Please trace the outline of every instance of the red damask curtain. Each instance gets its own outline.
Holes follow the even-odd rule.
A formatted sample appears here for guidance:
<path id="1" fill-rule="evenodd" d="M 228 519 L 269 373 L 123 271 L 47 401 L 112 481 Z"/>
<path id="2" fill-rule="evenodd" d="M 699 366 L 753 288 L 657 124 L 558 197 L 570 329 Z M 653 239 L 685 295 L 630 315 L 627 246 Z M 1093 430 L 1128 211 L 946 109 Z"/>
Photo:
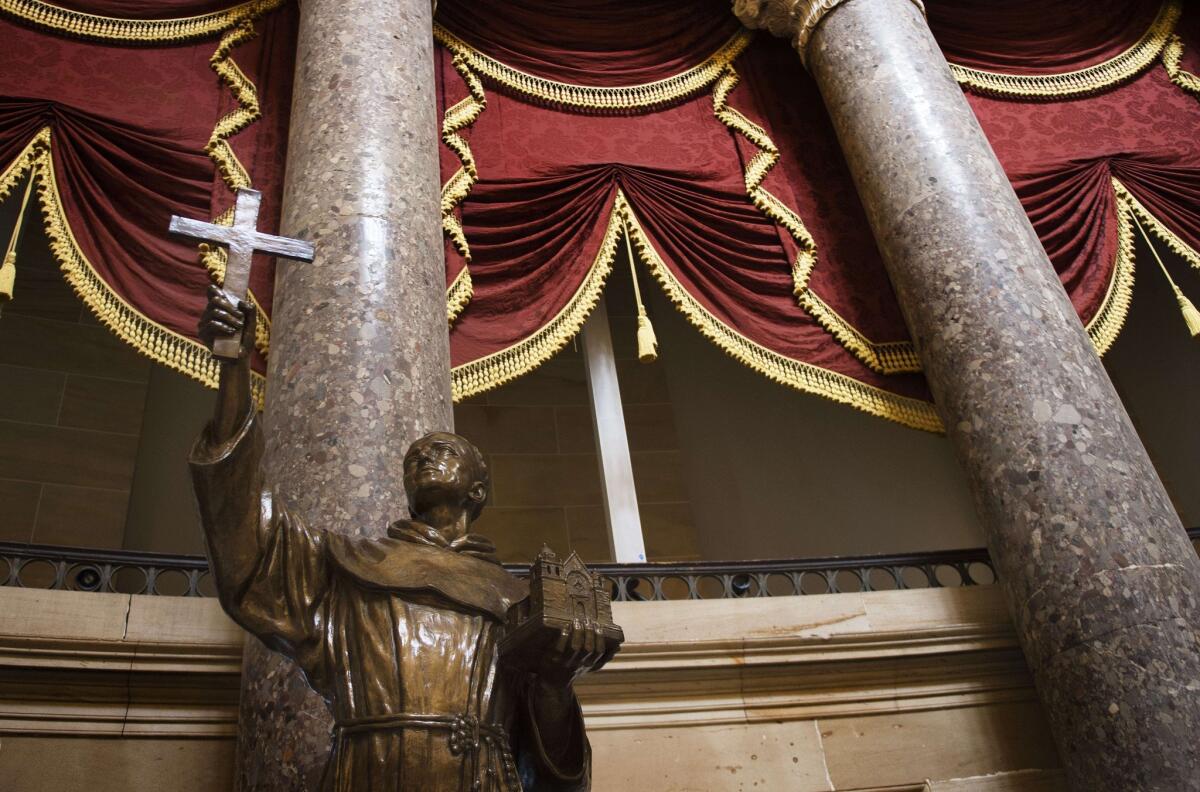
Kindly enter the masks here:
<path id="1" fill-rule="evenodd" d="M 194 243 L 172 238 L 165 232 L 170 214 L 219 219 L 233 203 L 233 187 L 251 184 L 264 192 L 263 228 L 277 228 L 290 99 L 295 31 L 294 10 L 272 1 L 238 5 L 195 1 L 79 0 L 56 7 L 30 2 L 0 17 L 0 195 L 18 199 L 31 184 L 30 214 L 41 212 L 64 275 L 87 305 L 115 333 L 152 358 L 213 385 L 217 367 L 194 335 L 208 283 L 222 275 L 223 255 L 219 250 L 200 257 Z M 254 298 L 269 307 L 274 279 L 269 259 L 263 258 L 251 278 Z M 258 345 L 266 349 L 269 322 L 265 310 Z M 20 300 L 19 260 L 13 296 Z"/>

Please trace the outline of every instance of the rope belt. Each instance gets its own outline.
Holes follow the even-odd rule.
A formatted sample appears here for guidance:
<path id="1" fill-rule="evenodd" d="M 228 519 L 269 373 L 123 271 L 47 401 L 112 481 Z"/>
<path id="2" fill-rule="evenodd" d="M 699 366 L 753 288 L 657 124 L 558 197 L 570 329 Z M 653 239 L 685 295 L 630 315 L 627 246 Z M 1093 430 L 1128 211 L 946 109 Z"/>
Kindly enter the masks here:
<path id="1" fill-rule="evenodd" d="M 502 774 L 509 785 L 516 787 L 516 772 L 506 731 L 500 724 L 482 723 L 472 715 L 441 715 L 398 713 L 347 719 L 335 722 L 335 732 L 340 735 L 396 730 L 417 729 L 439 730 L 448 732 L 450 753 L 455 756 L 463 755 L 472 764 L 477 776 L 480 747 L 483 743 L 499 754 Z M 488 776 L 495 776 L 495 771 L 490 768 L 485 771 Z"/>

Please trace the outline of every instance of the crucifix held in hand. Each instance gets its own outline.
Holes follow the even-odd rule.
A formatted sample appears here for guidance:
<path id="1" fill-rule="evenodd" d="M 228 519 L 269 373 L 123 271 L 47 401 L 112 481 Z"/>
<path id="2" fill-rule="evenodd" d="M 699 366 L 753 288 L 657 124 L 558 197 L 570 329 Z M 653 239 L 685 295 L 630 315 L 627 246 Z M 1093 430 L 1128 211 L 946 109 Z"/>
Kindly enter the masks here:
<path id="1" fill-rule="evenodd" d="M 228 247 L 228 255 L 222 290 L 236 303 L 246 301 L 249 284 L 252 256 L 256 251 L 310 263 L 314 257 L 314 248 L 309 242 L 261 233 L 256 228 L 262 193 L 253 189 L 238 188 L 232 226 L 227 226 L 176 216 L 171 217 L 169 229 L 173 233 Z M 240 346 L 240 338 L 216 338 L 212 349 L 214 357 L 226 360 L 238 360 Z"/>

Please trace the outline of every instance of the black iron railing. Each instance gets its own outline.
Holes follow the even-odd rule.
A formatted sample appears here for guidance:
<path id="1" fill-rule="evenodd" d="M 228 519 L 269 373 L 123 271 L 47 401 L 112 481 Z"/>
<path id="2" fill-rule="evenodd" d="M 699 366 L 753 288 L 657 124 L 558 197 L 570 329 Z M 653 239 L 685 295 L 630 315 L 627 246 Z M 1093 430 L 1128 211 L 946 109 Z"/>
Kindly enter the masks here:
<path id="1" fill-rule="evenodd" d="M 593 564 L 592 568 L 612 581 L 614 599 L 621 601 L 646 601 L 803 595 L 905 589 L 988 585 L 996 581 L 996 574 L 985 549 L 970 549 L 893 555 L 723 562 L 623 564 Z M 0 586 L 175 596 L 215 596 L 215 590 L 205 557 L 0 542 Z M 505 565 L 509 571 L 521 577 L 528 574 L 528 565 Z M 1193 545 L 1200 551 L 1200 527 L 1188 530 Z"/>

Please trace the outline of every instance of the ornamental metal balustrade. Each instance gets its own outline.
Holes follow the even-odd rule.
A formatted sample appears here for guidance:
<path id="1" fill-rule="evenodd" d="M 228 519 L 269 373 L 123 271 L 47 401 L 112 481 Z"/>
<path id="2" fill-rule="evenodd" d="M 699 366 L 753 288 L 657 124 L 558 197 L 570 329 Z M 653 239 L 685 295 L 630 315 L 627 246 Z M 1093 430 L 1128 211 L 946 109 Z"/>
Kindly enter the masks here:
<path id="1" fill-rule="evenodd" d="M 787 596 L 887 590 L 991 585 L 997 576 L 985 549 L 969 549 L 894 555 L 755 561 L 627 564 L 598 563 L 589 566 L 610 580 L 615 601 L 649 601 Z M 0 542 L 0 585 L 24 588 L 169 596 L 211 597 L 216 594 L 205 557 Z M 508 564 L 504 567 L 517 576 L 527 577 L 529 566 Z M 1200 552 L 1200 527 L 1187 531 L 1194 547 Z"/>

